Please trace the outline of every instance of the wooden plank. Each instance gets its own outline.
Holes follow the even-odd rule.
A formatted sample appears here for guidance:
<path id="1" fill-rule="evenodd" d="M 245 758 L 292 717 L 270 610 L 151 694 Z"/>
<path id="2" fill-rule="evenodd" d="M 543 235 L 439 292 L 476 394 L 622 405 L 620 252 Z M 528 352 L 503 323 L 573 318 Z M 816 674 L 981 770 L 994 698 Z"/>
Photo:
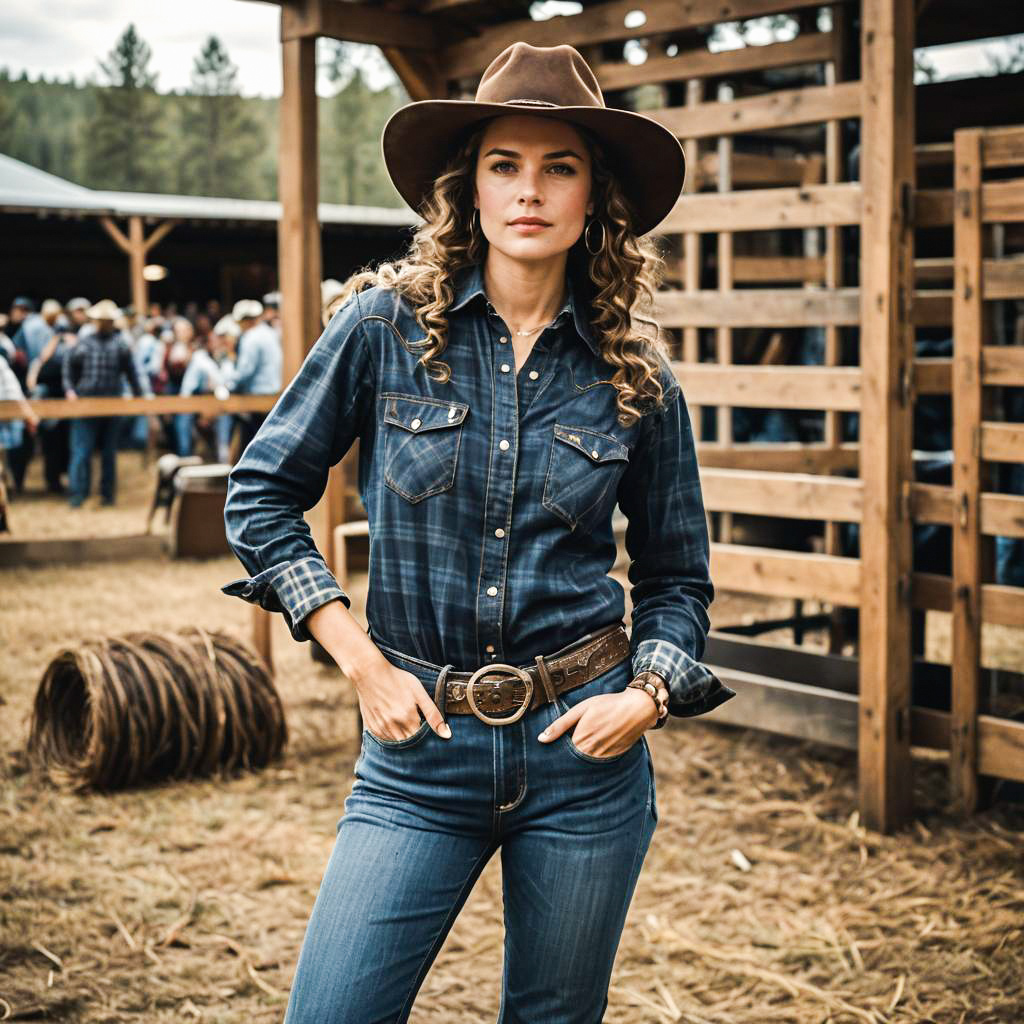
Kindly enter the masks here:
<path id="1" fill-rule="evenodd" d="M 723 194 L 683 195 L 659 226 L 658 233 L 768 230 L 854 224 L 859 223 L 862 211 L 862 192 L 859 183 L 752 190 Z"/>
<path id="2" fill-rule="evenodd" d="M 115 537 L 93 538 L 14 540 L 0 540 L 0 568 L 6 569 L 50 566 L 58 564 L 78 564 L 139 558 L 160 558 L 166 554 L 164 538 L 156 534 L 137 534 Z"/>
<path id="3" fill-rule="evenodd" d="M 983 266 L 983 297 L 987 300 L 1016 299 L 1024 299 L 1024 257 L 1018 256 L 1004 259 L 985 259 Z"/>
<path id="4" fill-rule="evenodd" d="M 858 753 L 861 820 L 869 827 L 887 833 L 907 821 L 912 803 L 909 714 L 911 690 L 909 581 L 911 569 L 911 521 L 902 514 L 903 482 L 914 479 L 911 461 L 911 403 L 901 401 L 905 353 L 913 352 L 913 333 L 907 308 L 913 288 L 913 232 L 902 199 L 913 188 L 915 124 L 913 74 L 914 10 L 912 0 L 862 0 L 861 59 L 863 90 L 860 174 L 865 197 L 861 229 L 861 364 L 863 375 L 860 422 L 865 514 L 861 526 L 859 649 L 860 655 L 860 711 Z"/>
<path id="5" fill-rule="evenodd" d="M 993 584 L 984 584 L 981 589 L 982 594 L 981 611 L 983 621 L 1016 628 L 1024 628 L 1024 588 Z"/>
<path id="6" fill-rule="evenodd" d="M 932 394 L 949 394 L 951 390 L 952 362 L 950 358 L 942 357 L 919 357 L 913 360 L 912 369 L 912 385 L 915 395 Z"/>
<path id="7" fill-rule="evenodd" d="M 639 66 L 621 62 L 601 62 L 592 68 L 604 92 L 652 84 L 715 76 L 730 75 L 824 61 L 832 54 L 832 33 L 808 33 L 797 37 L 791 41 L 712 52 L 705 48 L 680 52 L 673 56 L 651 56 Z"/>
<path id="8" fill-rule="evenodd" d="M 912 320 L 913 326 L 928 327 L 950 326 L 953 320 L 952 301 L 952 292 L 941 290 L 915 292 L 911 309 Z"/>
<path id="9" fill-rule="evenodd" d="M 754 97 L 743 98 L 726 103 L 706 103 L 694 109 L 678 107 L 646 110 L 645 114 L 660 122 L 679 137 L 706 137 L 764 131 L 861 116 L 861 82 L 854 81 L 828 86 L 812 86 L 801 89 L 777 91 Z"/>
<path id="10" fill-rule="evenodd" d="M 862 483 L 856 479 L 822 477 L 807 473 L 789 473 L 755 470 L 711 468 L 701 466 L 700 477 L 704 504 L 709 510 L 816 520 L 827 519 L 848 522 L 859 522 L 862 514 Z"/>
<path id="11" fill-rule="evenodd" d="M 1024 346 L 984 345 L 982 349 L 982 384 L 988 386 L 1024 386 Z"/>
<path id="12" fill-rule="evenodd" d="M 684 5 L 675 0 L 651 0 L 643 6 L 645 19 L 641 24 L 631 23 L 627 26 L 627 18 L 636 8 L 635 0 L 614 0 L 589 6 L 576 14 L 557 16 L 544 20 L 518 19 L 480 28 L 475 37 L 446 46 L 440 53 L 440 65 L 448 69 L 449 78 L 469 77 L 480 73 L 496 55 L 520 39 L 535 46 L 554 46 L 569 42 L 576 48 L 664 33 L 677 33 L 715 23 L 778 13 L 780 7 L 779 0 L 688 0 Z M 782 9 L 793 10 L 819 6 L 821 0 L 785 0 Z"/>
<path id="13" fill-rule="evenodd" d="M 983 774 L 1024 782 L 1024 723 L 990 715 L 979 715 L 977 721 L 978 747 L 978 771 Z"/>
<path id="14" fill-rule="evenodd" d="M 289 42 L 322 36 L 350 42 L 386 47 L 431 51 L 436 50 L 454 36 L 465 37 L 469 34 L 464 28 L 438 15 L 426 16 L 413 12 L 390 10 L 378 4 L 348 2 L 340 3 L 329 0 L 305 0 L 300 4 L 283 4 L 280 41 Z"/>
<path id="15" fill-rule="evenodd" d="M 1002 128 L 990 128 L 986 130 L 982 142 L 983 164 L 984 168 L 995 168 L 1024 165 L 1024 127 L 1015 125 Z"/>
<path id="16" fill-rule="evenodd" d="M 951 189 L 918 189 L 914 193 L 913 215 L 915 228 L 935 227 L 946 226 L 952 224 L 953 216 L 953 193 Z"/>
<path id="17" fill-rule="evenodd" d="M 233 395 L 223 401 L 212 395 L 168 396 L 160 395 L 149 398 L 103 397 L 86 397 L 73 400 L 63 399 L 30 399 L 29 404 L 41 419 L 70 419 L 109 416 L 161 415 L 169 413 L 192 412 L 207 416 L 225 413 L 251 411 L 268 412 L 277 401 L 278 395 Z M 23 418 L 20 402 L 0 401 L 0 421 Z"/>
<path id="18" fill-rule="evenodd" d="M 981 459 L 992 461 L 1020 463 L 1024 461 L 1024 424 L 995 422 L 982 422 L 981 427 Z"/>
<path id="19" fill-rule="evenodd" d="M 711 572 L 717 587 L 724 591 L 779 597 L 823 600 L 850 607 L 856 607 L 860 596 L 861 562 L 857 559 L 744 545 L 711 543 Z"/>
<path id="20" fill-rule="evenodd" d="M 754 283 L 803 282 L 822 282 L 825 276 L 825 260 L 820 257 L 792 257 L 778 256 L 768 257 L 746 256 L 735 256 L 733 262 L 733 279 L 738 282 Z"/>
<path id="21" fill-rule="evenodd" d="M 696 293 L 700 288 L 701 260 L 699 233 L 687 226 L 682 236 L 683 256 L 682 274 L 686 293 Z M 686 362 L 697 363 L 701 359 L 699 333 L 695 326 L 685 326 L 682 335 L 682 357 Z M 701 79 L 689 79 L 686 83 L 686 104 L 694 107 L 702 102 L 704 85 Z M 681 143 L 684 150 L 687 166 L 698 166 L 701 145 L 697 139 L 682 139 Z M 695 405 L 692 413 L 695 435 L 698 440 L 703 440 L 703 416 L 701 406 Z M 683 185 L 683 196 L 697 192 L 700 186 L 698 176 L 688 174 Z"/>
<path id="22" fill-rule="evenodd" d="M 981 492 L 980 497 L 980 532 L 987 536 L 1024 537 L 1024 496 L 1010 495 L 992 492 Z M 953 488 L 949 486 L 915 483 L 911 487 L 912 515 L 916 523 L 927 523 L 954 526 L 957 514 Z"/>
<path id="23" fill-rule="evenodd" d="M 722 405 L 759 408 L 768 408 L 861 410 L 862 371 L 857 367 L 716 365 L 709 363 L 692 364 L 678 361 L 670 364 L 684 392 L 702 405 Z"/>
<path id="24" fill-rule="evenodd" d="M 731 157 L 731 174 L 734 187 L 766 187 L 799 186 L 805 182 L 808 160 L 803 158 L 778 157 L 766 154 L 734 153 Z M 702 179 L 708 182 L 716 181 L 719 169 L 719 160 L 717 152 L 708 152 L 701 157 L 699 166 Z"/>
<path id="25" fill-rule="evenodd" d="M 973 813 L 977 805 L 977 731 L 979 671 L 981 656 L 980 606 L 981 562 L 979 519 L 980 462 L 975 441 L 982 417 L 981 359 L 983 334 L 981 181 L 982 169 L 981 130 L 961 130 L 954 133 L 954 176 L 957 199 L 954 226 L 954 305 L 953 312 L 954 362 L 952 405 L 954 520 L 952 547 L 953 612 L 951 669 L 952 679 L 950 786 L 953 806 L 964 813 Z"/>
<path id="26" fill-rule="evenodd" d="M 655 313 L 663 327 L 701 326 L 714 327 L 786 327 L 817 326 L 822 324 L 855 325 L 859 322 L 859 294 L 858 289 L 810 290 L 792 289 L 746 289 L 724 292 L 699 291 L 692 294 L 675 290 L 661 290 L 656 293 Z"/>
<path id="27" fill-rule="evenodd" d="M 731 469 L 751 469 L 818 474 L 837 472 L 856 472 L 858 467 L 859 443 L 845 442 L 836 448 L 829 444 L 807 444 L 791 442 L 739 444 L 726 448 L 715 442 L 704 442 L 697 445 L 698 460 L 701 467 L 711 467 Z"/>
<path id="28" fill-rule="evenodd" d="M 1024 222 L 1024 179 L 1018 180 L 991 182 L 984 185 L 981 190 L 981 214 L 983 223 L 1004 222 Z"/>

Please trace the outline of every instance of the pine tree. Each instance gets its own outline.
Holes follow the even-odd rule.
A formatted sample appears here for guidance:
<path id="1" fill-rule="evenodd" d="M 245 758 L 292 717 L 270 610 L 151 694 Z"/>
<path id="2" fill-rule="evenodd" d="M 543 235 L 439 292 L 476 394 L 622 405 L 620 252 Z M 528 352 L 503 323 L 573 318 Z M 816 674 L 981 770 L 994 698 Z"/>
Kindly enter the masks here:
<path id="1" fill-rule="evenodd" d="M 252 193 L 257 156 L 265 147 L 263 127 L 247 113 L 246 103 L 239 93 L 237 82 L 238 71 L 218 37 L 210 36 L 194 60 L 190 86 L 182 107 L 183 157 L 179 165 L 179 189 L 184 194 L 214 195 L 244 197 Z"/>
<path id="2" fill-rule="evenodd" d="M 156 73 L 148 69 L 152 50 L 138 34 L 133 24 L 128 25 L 105 60 L 98 61 L 106 80 L 96 92 L 97 107 L 95 115 L 87 125 L 84 137 L 88 183 L 94 187 L 116 190 L 157 191 L 165 174 L 162 165 L 166 135 L 160 116 L 161 108 L 155 93 Z"/>

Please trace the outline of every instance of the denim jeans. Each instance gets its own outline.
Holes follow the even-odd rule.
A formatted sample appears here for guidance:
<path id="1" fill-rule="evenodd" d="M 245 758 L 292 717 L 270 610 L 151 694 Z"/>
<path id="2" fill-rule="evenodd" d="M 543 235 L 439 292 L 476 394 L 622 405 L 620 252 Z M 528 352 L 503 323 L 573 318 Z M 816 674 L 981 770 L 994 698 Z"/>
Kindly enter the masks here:
<path id="1" fill-rule="evenodd" d="M 108 416 L 76 419 L 71 420 L 69 482 L 69 499 L 72 504 L 80 504 L 91 492 L 91 465 L 93 452 L 97 446 L 101 446 L 101 477 L 100 488 L 103 499 L 112 503 L 116 496 L 116 456 L 121 417 Z"/>
<path id="2" fill-rule="evenodd" d="M 494 852 L 500 849 L 503 884 L 505 941 L 498 1024 L 599 1024 L 605 1014 L 609 981 L 627 913 L 658 818 L 653 763 L 645 735 L 622 754 L 600 759 L 574 747 L 570 730 L 546 744 L 535 738 L 548 724 L 587 697 L 622 690 L 633 677 L 628 657 L 589 682 L 527 712 L 511 726 L 491 726 L 471 714 L 445 715 L 453 737 L 441 739 L 424 720 L 416 732 L 400 740 L 380 739 L 364 727 L 353 787 L 336 828 L 336 840 L 305 932 L 285 1017 L 286 1024 L 407 1022 L 417 993 L 477 879 Z M 377 641 L 386 659 L 420 678 L 432 701 L 441 667 L 409 657 Z"/>

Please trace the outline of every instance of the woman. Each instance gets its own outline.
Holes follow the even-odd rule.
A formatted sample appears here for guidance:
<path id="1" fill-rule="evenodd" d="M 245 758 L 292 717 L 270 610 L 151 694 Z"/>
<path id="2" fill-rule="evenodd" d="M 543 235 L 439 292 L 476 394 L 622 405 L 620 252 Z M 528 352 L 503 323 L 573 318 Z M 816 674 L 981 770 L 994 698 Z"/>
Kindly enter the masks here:
<path id="1" fill-rule="evenodd" d="M 658 816 L 647 729 L 664 723 L 663 704 L 678 716 L 701 714 L 735 695 L 699 662 L 709 626 L 708 536 L 686 406 L 645 312 L 653 298 L 658 255 L 640 236 L 664 218 L 681 192 L 684 158 L 675 137 L 643 115 L 606 108 L 593 72 L 572 46 L 537 48 L 518 41 L 497 57 L 484 73 L 474 101 L 413 102 L 391 116 L 381 142 L 395 187 L 425 217 L 405 260 L 353 276 L 329 325 L 231 474 L 225 515 L 230 542 L 251 575 L 222 589 L 284 614 L 295 639 L 317 638 L 356 687 L 365 731 L 353 786 L 302 946 L 286 1021 L 406 1021 L 419 988 L 480 871 L 500 848 L 506 913 L 500 1021 L 599 1022 L 626 913 Z M 314 546 L 302 516 L 322 495 L 329 470 L 359 437 L 359 486 L 370 524 L 369 637 L 348 611 L 350 603 Z M 612 515 L 616 504 L 626 513 L 633 633 L 624 630 L 624 589 L 607 574 L 617 557 Z"/>

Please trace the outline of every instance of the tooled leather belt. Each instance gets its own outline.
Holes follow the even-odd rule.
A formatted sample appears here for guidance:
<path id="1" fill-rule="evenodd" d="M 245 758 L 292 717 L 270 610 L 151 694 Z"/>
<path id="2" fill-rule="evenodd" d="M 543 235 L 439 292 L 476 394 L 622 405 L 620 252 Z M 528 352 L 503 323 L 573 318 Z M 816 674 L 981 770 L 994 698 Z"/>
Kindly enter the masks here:
<path id="1" fill-rule="evenodd" d="M 537 655 L 534 665 L 524 668 L 504 663 L 489 663 L 472 672 L 449 669 L 440 673 L 435 690 L 435 702 L 440 708 L 441 686 L 446 685 L 445 712 L 456 714 L 472 714 L 491 725 L 512 724 L 528 711 L 554 701 L 555 695 L 571 690 L 592 680 L 629 656 L 630 646 L 625 627 L 620 623 L 600 630 L 549 655 Z M 513 715 L 494 718 L 490 714 L 515 710 Z"/>

